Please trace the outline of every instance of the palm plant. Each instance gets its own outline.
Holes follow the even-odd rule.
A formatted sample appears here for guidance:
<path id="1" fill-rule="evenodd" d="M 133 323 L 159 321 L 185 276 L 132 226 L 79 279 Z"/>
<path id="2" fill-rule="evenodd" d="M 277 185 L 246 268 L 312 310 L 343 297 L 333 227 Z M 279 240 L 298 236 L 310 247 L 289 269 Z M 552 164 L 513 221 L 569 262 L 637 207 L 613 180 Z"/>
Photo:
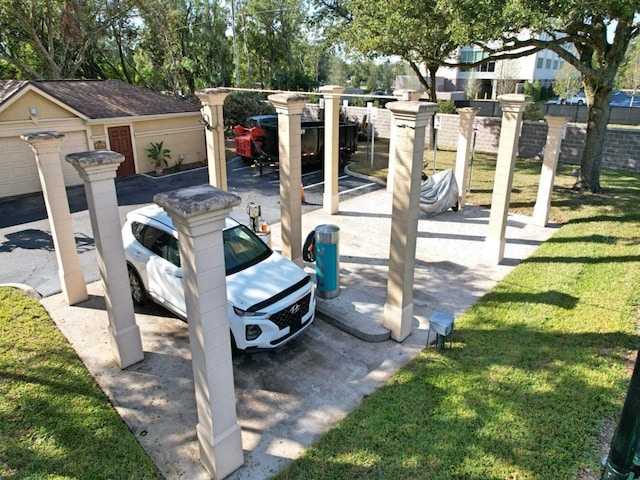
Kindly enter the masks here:
<path id="1" fill-rule="evenodd" d="M 146 150 L 148 158 L 151 160 L 155 168 L 159 169 L 165 166 L 169 166 L 167 160 L 171 158 L 170 149 L 164 148 L 163 141 L 158 142 L 150 142 L 150 146 Z"/>

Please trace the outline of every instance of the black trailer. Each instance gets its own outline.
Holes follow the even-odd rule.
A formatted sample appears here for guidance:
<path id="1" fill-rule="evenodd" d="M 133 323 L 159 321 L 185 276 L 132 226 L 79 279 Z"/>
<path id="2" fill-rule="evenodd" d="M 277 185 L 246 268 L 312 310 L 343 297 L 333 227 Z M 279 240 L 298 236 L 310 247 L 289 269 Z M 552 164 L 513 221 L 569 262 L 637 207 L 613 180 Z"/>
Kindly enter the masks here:
<path id="1" fill-rule="evenodd" d="M 278 118 L 274 115 L 262 115 L 249 118 L 249 126 L 245 127 L 243 133 L 236 136 L 236 150 L 239 155 L 247 158 L 249 154 L 262 175 L 264 167 L 278 168 L 279 164 L 278 131 Z M 316 121 L 301 122 L 301 140 L 302 164 L 320 161 L 324 158 L 324 122 Z M 358 123 L 346 122 L 339 122 L 339 156 L 340 164 L 343 165 L 357 149 L 358 133 Z M 241 133 L 237 127 L 236 132 Z"/>

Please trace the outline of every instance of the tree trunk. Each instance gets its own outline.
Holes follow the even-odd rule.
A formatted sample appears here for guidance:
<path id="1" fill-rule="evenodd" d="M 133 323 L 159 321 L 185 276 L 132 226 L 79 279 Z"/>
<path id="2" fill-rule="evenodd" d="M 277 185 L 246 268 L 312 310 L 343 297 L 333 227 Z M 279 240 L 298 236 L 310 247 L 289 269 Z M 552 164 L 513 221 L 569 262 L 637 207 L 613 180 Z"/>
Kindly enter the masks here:
<path id="1" fill-rule="evenodd" d="M 595 193 L 601 191 L 600 181 L 600 177 L 604 147 L 610 113 L 610 109 L 611 87 L 606 87 L 600 86 L 596 88 L 589 88 L 588 85 L 585 89 L 588 102 L 588 118 L 586 135 L 584 149 L 581 160 L 580 178 L 575 188 L 577 188 Z"/>

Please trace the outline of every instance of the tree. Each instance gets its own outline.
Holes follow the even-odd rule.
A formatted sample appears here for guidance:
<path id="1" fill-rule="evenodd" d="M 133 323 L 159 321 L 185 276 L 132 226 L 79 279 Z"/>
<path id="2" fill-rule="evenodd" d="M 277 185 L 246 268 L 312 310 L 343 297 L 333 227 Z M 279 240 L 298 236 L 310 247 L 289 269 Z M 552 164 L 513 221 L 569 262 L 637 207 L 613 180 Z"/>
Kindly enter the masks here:
<path id="1" fill-rule="evenodd" d="M 629 44 L 639 33 L 637 18 L 640 6 L 636 0 L 621 0 L 617 2 L 569 0 L 554 2 L 540 2 L 536 0 L 483 0 L 480 6 L 478 0 L 440 0 L 440 8 L 449 14 L 451 34 L 460 42 L 480 44 L 490 55 L 488 59 L 517 58 L 545 49 L 551 50 L 580 72 L 588 106 L 588 118 L 585 145 L 581 161 L 580 177 L 576 187 L 593 192 L 601 191 L 600 175 L 604 145 L 610 112 L 610 99 L 616 74 L 624 59 Z M 527 31 L 532 35 L 521 35 Z"/>
<path id="2" fill-rule="evenodd" d="M 418 3 L 405 0 L 389 0 L 385 2 L 372 2 L 368 0 L 343 0 L 345 2 L 332 4 L 324 3 L 321 11 L 326 17 L 328 11 L 336 22 L 336 26 L 328 30 L 330 37 L 345 43 L 349 49 L 353 49 L 370 58 L 381 56 L 399 56 L 407 62 L 429 95 L 431 101 L 436 101 L 436 72 L 447 58 L 454 54 L 459 44 L 454 41 L 448 31 L 447 17 L 437 10 L 437 0 L 426 0 Z M 426 68 L 426 75 L 420 70 L 423 64 Z"/>
<path id="3" fill-rule="evenodd" d="M 291 90 L 308 89 L 314 85 L 314 66 L 317 61 L 317 55 L 306 48 L 310 43 L 305 39 L 307 19 L 305 13 L 309 9 L 304 0 L 251 0 L 241 10 L 243 34 L 246 46 L 244 55 L 246 61 L 250 57 L 251 72 L 244 72 L 246 83 L 253 84 L 255 80 L 263 88 Z"/>
<path id="4" fill-rule="evenodd" d="M 135 1 L 123 0 L 86 1 L 80 0 L 52 0 L 44 2 L 37 0 L 0 0 L 0 59 L 15 67 L 24 78 L 35 79 L 47 78 L 52 79 L 76 78 L 90 48 L 95 47 L 99 39 L 117 22 L 135 13 Z"/>
<path id="5" fill-rule="evenodd" d="M 496 94 L 499 95 L 515 93 L 519 80 L 519 71 L 515 62 L 501 61 L 496 64 L 496 78 L 497 82 L 496 89 Z"/>
<path id="6" fill-rule="evenodd" d="M 465 93 L 469 99 L 475 99 L 480 91 L 482 86 L 482 80 L 480 79 L 472 72 L 469 76 L 465 85 Z"/>
<path id="7" fill-rule="evenodd" d="M 618 79 L 618 83 L 621 88 L 632 91 L 631 92 L 632 97 L 630 103 L 631 107 L 640 87 L 640 42 L 634 41 L 628 49 L 624 64 L 621 66 Z"/>
<path id="8" fill-rule="evenodd" d="M 553 82 L 553 90 L 558 96 L 566 99 L 575 95 L 580 91 L 582 83 L 580 74 L 572 65 L 565 63 L 559 70 Z"/>

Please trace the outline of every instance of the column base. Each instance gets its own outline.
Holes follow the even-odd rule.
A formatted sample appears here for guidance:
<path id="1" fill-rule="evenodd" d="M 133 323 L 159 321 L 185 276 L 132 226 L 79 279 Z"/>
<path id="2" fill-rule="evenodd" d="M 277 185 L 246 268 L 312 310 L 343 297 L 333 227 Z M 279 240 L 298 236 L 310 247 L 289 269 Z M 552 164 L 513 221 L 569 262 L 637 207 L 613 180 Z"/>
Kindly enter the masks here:
<path id="1" fill-rule="evenodd" d="M 138 326 L 135 323 L 129 327 L 116 333 L 110 324 L 108 330 L 114 356 L 114 358 L 122 370 L 145 359 L 142 347 L 140 331 Z"/>
<path id="2" fill-rule="evenodd" d="M 391 338 L 397 342 L 401 342 L 412 333 L 413 321 L 413 303 L 411 303 L 402 309 L 389 303 L 385 303 L 384 308 L 384 313 L 383 326 L 391 331 Z"/>
<path id="3" fill-rule="evenodd" d="M 487 237 L 485 241 L 485 257 L 488 263 L 493 264 L 499 264 L 503 260 L 504 256 L 505 242 L 505 238 L 491 238 Z"/>
<path id="4" fill-rule="evenodd" d="M 545 209 L 540 207 L 539 208 L 537 203 L 534 207 L 534 211 L 532 217 L 532 221 L 531 223 L 537 226 L 546 227 L 548 222 L 548 215 L 549 209 Z"/>
<path id="5" fill-rule="evenodd" d="M 336 192 L 336 194 L 327 193 L 325 192 L 323 196 L 323 211 L 328 214 L 333 215 L 339 213 L 339 196 Z"/>
<path id="6" fill-rule="evenodd" d="M 73 305 L 80 303 L 88 299 L 88 294 L 85 282 L 84 274 L 82 270 L 71 272 L 59 272 L 59 278 L 63 294 L 68 304 Z"/>
<path id="7" fill-rule="evenodd" d="M 237 424 L 222 434 L 212 439 L 207 433 L 207 429 L 198 424 L 196 428 L 199 443 L 200 457 L 201 462 L 213 479 L 221 479 L 225 478 L 244 464 L 244 457 L 242 445 L 241 430 L 240 426 Z"/>

